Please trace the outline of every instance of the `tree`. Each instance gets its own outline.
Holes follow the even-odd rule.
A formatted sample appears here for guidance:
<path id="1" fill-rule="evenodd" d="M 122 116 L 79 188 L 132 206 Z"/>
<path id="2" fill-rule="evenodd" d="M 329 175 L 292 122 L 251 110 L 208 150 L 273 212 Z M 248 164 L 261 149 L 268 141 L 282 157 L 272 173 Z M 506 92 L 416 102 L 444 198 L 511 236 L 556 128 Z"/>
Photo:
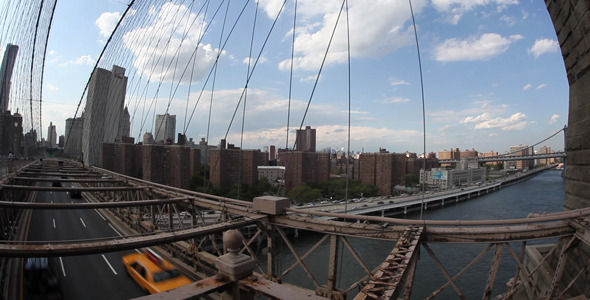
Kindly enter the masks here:
<path id="1" fill-rule="evenodd" d="M 294 202 L 300 203 L 312 201 L 319 199 L 323 196 L 321 189 L 315 189 L 311 187 L 304 183 L 301 184 L 293 188 L 289 191 L 289 196 Z"/>
<path id="2" fill-rule="evenodd" d="M 408 187 L 412 187 L 419 183 L 419 176 L 415 174 L 406 174 L 405 177 L 405 186 Z"/>

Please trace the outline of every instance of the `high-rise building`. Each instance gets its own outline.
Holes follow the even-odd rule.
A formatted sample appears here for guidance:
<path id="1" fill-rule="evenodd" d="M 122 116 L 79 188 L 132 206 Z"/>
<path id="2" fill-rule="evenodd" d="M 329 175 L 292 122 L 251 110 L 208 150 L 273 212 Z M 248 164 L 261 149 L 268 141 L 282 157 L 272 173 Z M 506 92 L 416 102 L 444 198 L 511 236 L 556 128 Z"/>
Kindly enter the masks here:
<path id="1" fill-rule="evenodd" d="M 441 151 L 439 153 L 439 159 L 460 159 L 461 155 L 459 148 L 453 149 L 452 147 L 451 150 L 447 150 Z"/>
<path id="2" fill-rule="evenodd" d="M 153 144 L 154 142 L 153 134 L 150 132 L 146 132 L 143 137 L 143 143 L 144 145 Z"/>
<path id="3" fill-rule="evenodd" d="M 11 81 L 14 66 L 19 47 L 11 44 L 7 44 L 1 66 L 0 67 L 0 112 L 4 113 L 8 111 Z"/>
<path id="4" fill-rule="evenodd" d="M 312 129 L 309 125 L 303 130 L 297 130 L 296 135 L 296 146 L 295 151 L 316 152 L 316 129 Z"/>
<path id="5" fill-rule="evenodd" d="M 472 148 L 471 150 L 465 150 L 460 152 L 460 158 L 474 157 L 478 157 L 479 154 L 478 151 Z"/>
<path id="6" fill-rule="evenodd" d="M 253 185 L 258 182 L 258 166 L 268 166 L 268 158 L 267 154 L 258 150 L 246 150 L 235 148 L 230 143 L 228 149 L 220 148 L 210 150 L 210 177 L 212 186 L 228 189 L 233 185 L 239 183 Z"/>
<path id="7" fill-rule="evenodd" d="M 318 183 L 320 182 L 329 180 L 330 176 L 330 153 L 295 151 L 279 151 L 278 156 L 278 164 L 285 167 L 285 187 L 287 191 L 304 182 Z"/>
<path id="8" fill-rule="evenodd" d="M 362 153 L 360 156 L 360 167 L 359 165 L 360 180 L 365 184 L 370 184 L 378 187 L 380 195 L 385 196 L 392 195 L 396 185 L 400 185 L 405 186 L 405 179 L 407 164 L 407 158 L 406 154 L 389 153 L 386 151 L 380 151 L 380 153 Z"/>
<path id="9" fill-rule="evenodd" d="M 123 137 L 130 137 L 130 125 L 131 127 L 130 120 L 130 115 L 127 107 L 125 107 L 121 116 L 120 124 L 116 139 L 118 141 L 123 141 Z"/>
<path id="10" fill-rule="evenodd" d="M 520 156 L 531 155 L 534 153 L 532 145 L 531 147 L 530 147 L 526 145 L 521 145 L 517 146 L 511 146 L 510 148 L 510 152 L 512 156 Z M 534 159 L 529 159 L 525 160 L 517 160 L 515 165 L 516 169 L 520 169 L 531 168 L 534 166 Z M 505 169 L 507 164 L 505 162 Z"/>
<path id="11" fill-rule="evenodd" d="M 47 137 L 46 142 L 47 140 L 47 146 L 50 148 L 57 148 L 57 137 L 56 126 L 52 124 L 52 122 L 51 121 L 49 127 L 48 125 Z"/>
<path id="12" fill-rule="evenodd" d="M 176 121 L 176 115 L 171 115 L 167 113 L 163 115 L 156 115 L 155 134 L 155 141 L 159 143 L 162 142 L 167 144 L 169 140 L 173 145 L 175 139 Z"/>
<path id="13" fill-rule="evenodd" d="M 95 165 L 99 162 L 100 154 L 100 143 L 113 143 L 116 139 L 120 129 L 121 115 L 123 114 L 127 82 L 124 68 L 114 65 L 110 71 L 100 68 L 96 68 L 91 77 L 88 88 L 86 105 L 84 115 L 82 146 L 83 159 L 86 165 Z"/>
<path id="14" fill-rule="evenodd" d="M 10 153 L 17 157 L 22 155 L 21 143 L 23 135 L 22 120 L 22 116 L 18 113 L 12 114 L 9 110 L 4 112 L 0 112 L 0 155 L 7 155 Z"/>
<path id="15" fill-rule="evenodd" d="M 498 156 L 498 152 L 494 152 L 492 149 L 490 152 L 483 153 L 479 153 L 479 157 L 482 158 L 489 157 Z M 485 163 L 488 164 L 497 165 L 501 163 L 498 161 L 494 162 L 489 162 Z"/>
<path id="16" fill-rule="evenodd" d="M 65 138 L 64 153 L 69 155 L 77 159 L 81 159 L 82 149 L 83 123 L 84 125 L 84 114 L 80 117 L 76 118 L 70 118 L 66 119 Z"/>
<path id="17" fill-rule="evenodd" d="M 551 154 L 556 152 L 552 150 L 551 151 L 551 147 L 549 147 L 545 145 L 545 146 L 540 147 L 539 153 L 537 154 Z M 539 159 L 538 162 L 540 164 L 546 164 L 546 165 L 550 164 L 555 163 L 555 158 L 550 158 L 548 159 Z"/>
<path id="18" fill-rule="evenodd" d="M 271 145 L 269 148 L 269 160 L 276 160 L 276 149 L 275 145 Z"/>
<path id="19" fill-rule="evenodd" d="M 24 135 L 23 143 L 24 145 L 23 153 L 24 157 L 31 158 L 33 158 L 38 155 L 40 151 L 40 146 L 39 148 L 37 138 L 37 134 L 36 130 L 31 129 L 29 132 Z M 3 144 L 1 143 L 0 143 L 1 146 Z"/>

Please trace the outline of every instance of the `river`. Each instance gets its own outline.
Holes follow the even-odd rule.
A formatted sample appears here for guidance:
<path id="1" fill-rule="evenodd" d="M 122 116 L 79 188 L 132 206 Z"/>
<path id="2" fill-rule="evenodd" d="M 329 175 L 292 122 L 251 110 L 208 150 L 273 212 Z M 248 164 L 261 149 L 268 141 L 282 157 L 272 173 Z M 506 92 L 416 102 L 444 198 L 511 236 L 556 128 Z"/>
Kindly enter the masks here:
<path id="1" fill-rule="evenodd" d="M 561 171 L 547 171 L 521 182 L 486 195 L 463 202 L 446 204 L 443 208 L 432 209 L 425 212 L 422 218 L 441 220 L 475 220 L 525 218 L 530 212 L 547 213 L 562 211 L 565 193 L 565 181 L 561 176 Z M 455 275 L 486 248 L 489 244 L 470 244 L 466 245 L 450 244 L 428 244 L 450 274 Z M 422 247 L 413 289 L 412 299 L 423 299 L 447 281 L 441 271 L 423 247 Z M 459 287 L 468 299 L 480 299 L 483 294 L 490 269 L 493 253 L 493 249 L 471 269 L 456 280 Z M 371 270 L 379 265 L 394 247 L 395 242 L 370 240 L 357 238 L 347 238 Z M 313 252 L 305 261 L 320 283 L 325 283 L 328 271 L 329 239 Z M 364 271 L 345 247 L 341 245 L 343 252 L 338 287 L 346 287 L 361 277 Z M 505 247 L 501 264 L 492 295 L 497 295 L 506 291 L 506 283 L 514 274 L 516 264 Z M 300 256 L 312 247 L 323 235 L 311 233 L 302 235 L 292 241 Z M 297 267 L 285 278 L 285 282 L 291 282 L 312 289 L 316 289 L 301 267 Z M 282 269 L 287 268 L 295 260 L 286 247 L 281 252 Z M 458 299 L 457 293 L 449 286 L 436 299 Z M 515 248 L 516 253 L 520 253 L 520 242 L 510 244 Z M 406 215 L 407 218 L 419 218 L 419 213 Z M 541 243 L 552 242 L 546 240 Z"/>

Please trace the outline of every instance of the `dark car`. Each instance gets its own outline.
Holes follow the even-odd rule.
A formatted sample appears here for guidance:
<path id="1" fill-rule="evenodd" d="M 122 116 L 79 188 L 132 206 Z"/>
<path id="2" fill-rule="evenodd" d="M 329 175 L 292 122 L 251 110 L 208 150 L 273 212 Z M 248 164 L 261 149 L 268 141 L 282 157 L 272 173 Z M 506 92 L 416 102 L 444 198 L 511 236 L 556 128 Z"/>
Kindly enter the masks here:
<path id="1" fill-rule="evenodd" d="M 81 192 L 77 190 L 70 190 L 68 193 L 70 197 L 70 198 L 77 199 L 82 198 Z"/>
<path id="2" fill-rule="evenodd" d="M 59 284 L 59 280 L 53 267 L 51 266 L 47 257 L 37 257 L 33 258 L 26 258 L 23 277 L 26 290 L 25 291 L 29 296 L 40 295 L 46 298 L 42 299 L 61 299 L 61 289 Z"/>
<path id="3" fill-rule="evenodd" d="M 53 187 L 60 187 L 62 186 L 60 181 L 53 181 L 52 184 Z"/>

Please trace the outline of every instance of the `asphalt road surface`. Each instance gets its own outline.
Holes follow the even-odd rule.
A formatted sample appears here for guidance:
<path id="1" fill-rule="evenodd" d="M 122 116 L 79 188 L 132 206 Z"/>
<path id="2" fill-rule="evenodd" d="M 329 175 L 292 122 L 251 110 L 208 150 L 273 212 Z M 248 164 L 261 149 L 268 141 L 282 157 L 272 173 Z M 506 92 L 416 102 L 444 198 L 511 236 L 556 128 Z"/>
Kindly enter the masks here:
<path id="1" fill-rule="evenodd" d="M 130 251 L 113 252 L 96 255 L 88 255 L 50 258 L 49 262 L 58 277 L 62 293 L 62 299 L 127 299 L 147 295 L 132 278 L 128 277 L 121 259 L 126 254 L 134 252 Z M 32 217 L 27 232 L 27 241 L 60 241 L 90 239 L 106 237 L 112 237 L 120 235 L 103 216 L 100 209 L 81 209 L 77 210 L 32 210 Z M 65 192 L 47 192 L 38 192 L 36 202 L 47 203 L 84 202 L 85 198 L 73 199 Z M 27 293 L 21 276 L 21 299 L 34 299 L 37 298 Z M 52 183 L 42 183 L 48 185 Z"/>

